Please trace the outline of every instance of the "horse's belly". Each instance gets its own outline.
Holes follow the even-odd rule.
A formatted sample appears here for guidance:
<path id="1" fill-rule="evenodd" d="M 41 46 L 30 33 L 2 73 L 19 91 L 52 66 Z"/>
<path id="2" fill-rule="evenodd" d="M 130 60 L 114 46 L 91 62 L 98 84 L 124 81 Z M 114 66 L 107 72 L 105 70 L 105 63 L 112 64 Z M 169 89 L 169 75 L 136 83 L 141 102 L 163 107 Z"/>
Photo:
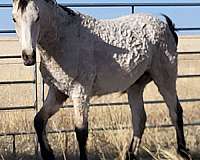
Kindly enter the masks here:
<path id="1" fill-rule="evenodd" d="M 128 52 L 127 50 L 121 49 L 112 48 L 112 49 L 105 48 L 104 49 L 102 45 L 101 47 L 97 47 L 102 49 L 106 52 L 100 52 L 102 51 L 96 49 L 95 55 L 96 61 L 96 77 L 93 88 L 93 91 L 95 95 L 100 95 L 114 92 L 123 91 L 127 90 L 136 80 L 142 76 L 145 71 L 150 67 L 152 56 L 152 52 L 144 52 L 144 51 L 140 49 Z"/>
<path id="2" fill-rule="evenodd" d="M 101 77 L 101 76 L 96 79 L 94 84 L 93 93 L 95 95 L 102 95 L 111 93 L 115 92 L 122 91 L 126 90 L 131 84 L 133 80 L 129 78 L 125 77 L 121 77 L 109 75 L 105 76 Z"/>
<path id="3" fill-rule="evenodd" d="M 133 70 L 129 72 L 125 72 L 125 71 L 119 69 L 117 70 L 112 70 L 107 68 L 109 70 L 106 70 L 106 65 L 105 67 L 104 65 L 104 72 L 98 72 L 97 70 L 97 75 L 94 83 L 93 90 L 93 94 L 96 95 L 102 95 L 111 93 L 115 92 L 124 91 L 126 90 L 138 80 L 144 73 L 147 69 L 148 67 L 147 63 L 141 63 Z"/>

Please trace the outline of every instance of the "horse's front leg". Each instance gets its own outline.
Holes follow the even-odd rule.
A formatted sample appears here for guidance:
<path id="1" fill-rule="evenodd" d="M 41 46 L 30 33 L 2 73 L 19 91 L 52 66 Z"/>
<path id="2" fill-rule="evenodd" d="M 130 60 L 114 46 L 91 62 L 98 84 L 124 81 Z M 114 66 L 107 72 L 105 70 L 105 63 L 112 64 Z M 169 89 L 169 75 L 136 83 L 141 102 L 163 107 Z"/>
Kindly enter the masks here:
<path id="1" fill-rule="evenodd" d="M 68 96 L 62 93 L 55 88 L 50 87 L 48 94 L 43 106 L 40 111 L 39 111 L 35 117 L 34 121 L 34 125 L 37 135 L 40 146 L 41 155 L 44 160 L 55 160 L 55 158 L 52 150 L 48 142 L 48 141 L 45 129 L 49 118 L 57 112 L 62 105 L 64 101 L 68 98 Z"/>
<path id="2" fill-rule="evenodd" d="M 87 97 L 81 95 L 80 97 L 72 98 L 73 100 L 74 108 L 75 116 L 74 114 L 75 122 L 75 127 L 76 137 L 78 141 L 79 148 L 80 154 L 80 160 L 87 160 L 86 146 L 88 135 L 88 119 L 89 103 L 88 103 L 89 101 Z"/>

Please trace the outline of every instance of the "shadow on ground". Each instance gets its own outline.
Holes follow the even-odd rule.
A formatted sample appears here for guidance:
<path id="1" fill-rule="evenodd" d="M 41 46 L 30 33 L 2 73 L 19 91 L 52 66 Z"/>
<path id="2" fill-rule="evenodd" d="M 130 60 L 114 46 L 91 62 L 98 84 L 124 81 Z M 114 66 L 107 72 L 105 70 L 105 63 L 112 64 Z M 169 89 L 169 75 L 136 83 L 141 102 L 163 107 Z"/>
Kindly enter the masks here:
<path id="1" fill-rule="evenodd" d="M 40 156 L 24 154 L 20 154 L 14 155 L 11 153 L 7 153 L 6 155 L 0 154 L 0 160 L 42 160 Z M 103 160 L 101 159 L 108 160 L 114 160 L 112 159 L 118 160 L 122 160 L 118 158 L 113 158 L 117 156 L 115 155 L 107 157 L 105 156 L 106 157 L 101 157 L 96 153 L 89 153 L 88 155 L 88 159 L 91 160 Z M 56 156 L 56 160 L 79 160 L 79 156 L 74 154 L 72 155 L 67 155 L 67 157 L 61 156 Z M 145 152 L 141 153 L 141 160 L 155 160 L 147 153 L 143 153 Z M 198 152 L 191 152 L 193 159 L 194 160 L 199 160 L 200 158 L 200 153 Z"/>
<path id="2" fill-rule="evenodd" d="M 191 152 L 192 156 L 194 160 L 200 160 L 200 152 Z"/>
<path id="3" fill-rule="evenodd" d="M 0 160 L 42 160 L 41 156 L 39 155 L 35 156 L 37 155 L 20 154 L 17 154 L 15 155 L 11 153 L 6 153 L 8 154 L 4 155 L 1 153 L 0 154 Z M 56 160 L 78 160 L 79 158 L 79 156 L 74 154 L 72 155 L 67 155 L 66 157 L 62 155 L 63 156 L 56 156 Z M 95 154 L 87 154 L 89 155 L 89 159 L 94 160 L 92 159 L 96 160 L 100 160 L 102 159 Z"/>

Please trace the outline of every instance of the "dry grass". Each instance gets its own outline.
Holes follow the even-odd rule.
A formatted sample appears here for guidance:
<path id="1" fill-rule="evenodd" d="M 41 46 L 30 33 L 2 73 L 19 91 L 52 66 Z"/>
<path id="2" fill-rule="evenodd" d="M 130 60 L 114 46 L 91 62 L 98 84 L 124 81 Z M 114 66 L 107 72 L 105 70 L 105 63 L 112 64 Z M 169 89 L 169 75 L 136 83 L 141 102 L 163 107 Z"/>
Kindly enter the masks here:
<path id="1" fill-rule="evenodd" d="M 125 106 L 109 106 L 109 104 L 105 107 L 95 107 L 90 109 L 89 118 L 89 128 L 103 128 L 103 131 L 94 131 L 90 130 L 87 146 L 89 155 L 89 159 L 99 160 L 121 160 L 130 140 L 132 133 L 132 129 L 121 129 L 125 126 L 131 126 L 131 116 L 129 107 Z M 148 160 L 150 159 L 161 160 L 165 159 L 170 160 L 179 160 L 180 158 L 176 153 L 176 142 L 174 129 L 172 128 L 163 129 L 159 128 L 153 129 L 146 129 L 143 138 L 140 152 L 143 159 Z M 13 155 L 12 150 L 13 152 L 12 136 L 0 137 L 0 159 L 5 160 L 30 160 L 35 158 L 35 137 L 32 135 L 25 135 L 21 136 L 16 136 L 16 155 Z M 3 133 L 11 132 L 34 131 L 33 124 L 33 119 L 35 115 L 35 110 L 27 110 L 25 111 L 20 111 L 0 112 L 0 132 Z M 33 91 L 34 89 L 32 85 L 4 85 L 0 87 L 1 91 L 0 96 L 1 107 L 25 105 L 32 105 L 34 101 Z M 56 154 L 57 158 L 61 160 L 72 159 L 77 159 L 78 151 L 77 144 L 74 133 L 69 133 L 65 134 L 61 133 L 49 134 L 49 140 Z M 48 122 L 48 131 L 52 130 L 73 129 L 73 109 L 62 109 Z M 146 105 L 146 110 L 148 119 L 147 124 L 169 124 L 170 120 L 166 106 L 163 104 L 158 105 Z M 190 148 L 196 160 L 200 159 L 200 127 L 186 127 L 185 132 L 188 148 Z M 194 87 L 199 82 L 196 78 L 192 84 L 193 86 L 186 85 L 191 81 L 178 80 L 178 88 L 179 94 L 183 97 L 197 97 L 200 93 L 200 89 Z M 199 103 L 189 103 L 184 103 L 184 122 L 187 123 L 200 119 L 200 110 Z M 126 96 L 116 94 L 108 96 L 92 99 L 91 103 L 123 102 L 127 100 Z M 145 95 L 145 99 L 160 99 L 159 93 L 155 92 L 152 96 L 151 91 L 155 90 L 151 84 L 146 90 Z M 19 80 L 24 78 L 20 73 L 20 76 L 16 73 Z M 7 79 L 14 77 L 14 74 L 10 73 Z M 109 127 L 117 130 L 105 130 Z M 1 78 L 6 78 L 2 76 Z"/>
<path id="2" fill-rule="evenodd" d="M 90 128 L 103 128 L 103 131 L 90 131 L 87 147 L 89 154 L 89 159 L 113 160 L 112 159 L 120 160 L 123 155 L 131 136 L 132 132 L 130 129 L 121 130 L 122 126 L 130 126 L 130 111 L 128 107 L 124 106 L 115 106 L 111 107 L 107 106 L 108 107 L 95 108 L 91 108 L 89 116 Z M 172 160 L 179 160 L 180 158 L 176 153 L 176 142 L 174 128 L 156 128 L 154 129 L 146 129 L 143 138 L 140 152 L 143 159 L 152 159 L 159 160 L 163 159 Z M 2 160 L 12 160 L 16 159 L 25 160 L 33 159 L 35 152 L 34 150 L 35 146 L 35 140 L 34 136 L 17 136 L 16 141 L 17 155 L 13 158 L 12 151 L 12 137 L 0 137 L 0 155 Z M 0 126 L 3 132 L 18 131 L 33 131 L 33 123 L 34 111 L 19 111 L 17 112 L 0 112 L 1 121 Z M 60 159 L 77 159 L 77 155 L 78 151 L 77 147 L 77 143 L 73 133 L 58 133 L 56 134 L 49 134 L 49 140 L 59 160 Z M 62 109 L 48 122 L 48 130 L 73 129 L 73 109 Z M 170 122 L 165 106 L 147 105 L 146 108 L 148 119 L 147 124 L 169 124 Z M 198 160 L 200 157 L 200 136 L 200 127 L 186 127 L 185 131 L 187 143 L 193 154 Z M 184 122 L 190 122 L 195 119 L 199 119 L 200 111 L 198 106 L 193 106 L 189 108 L 184 108 Z M 111 127 L 119 129 L 114 131 L 106 130 L 107 127 Z"/>
<path id="3" fill-rule="evenodd" d="M 103 128 L 103 131 L 98 131 L 90 130 L 87 146 L 89 155 L 89 159 L 102 160 L 121 160 L 128 145 L 132 133 L 132 129 L 121 129 L 125 126 L 131 126 L 131 116 L 129 107 L 125 106 L 109 106 L 109 104 L 104 107 L 94 107 L 90 109 L 89 118 L 89 128 Z M 143 138 L 140 152 L 143 159 L 148 160 L 150 159 L 161 160 L 165 159 L 170 160 L 179 160 L 180 158 L 176 153 L 176 142 L 174 128 L 156 128 L 154 129 L 146 129 Z M 35 158 L 35 137 L 32 135 L 25 135 L 21 136 L 16 136 L 16 155 L 13 155 L 12 151 L 13 151 L 12 137 L 0 137 L 0 159 L 5 160 L 30 160 Z M 13 132 L 34 131 L 33 124 L 33 119 L 35 115 L 35 110 L 27 110 L 25 111 L 20 111 L 0 112 L 0 123 L 1 133 Z M 1 90 L 0 97 L 2 106 L 17 106 L 21 104 L 30 105 L 34 103 L 34 96 L 31 94 L 34 89 L 32 85 L 7 85 L 5 86 L 0 86 Z M 64 160 L 78 159 L 78 148 L 74 133 L 58 133 L 56 134 L 49 134 L 49 140 L 56 154 L 57 159 Z M 52 130 L 73 129 L 73 109 L 62 109 L 48 122 L 48 131 Z M 153 124 L 157 125 L 162 124 L 170 124 L 170 120 L 166 106 L 163 104 L 158 105 L 146 105 L 146 110 L 148 119 L 146 125 Z M 200 127 L 186 127 L 185 132 L 188 148 L 190 148 L 196 160 L 200 159 Z M 187 123 L 200 119 L 200 114 L 199 103 L 192 103 L 188 103 L 184 103 L 184 122 Z M 126 96 L 118 94 L 92 99 L 91 103 L 123 102 L 127 100 Z M 193 87 L 186 85 L 187 81 L 179 80 L 179 88 L 183 87 L 184 93 L 178 92 L 185 97 L 191 95 L 190 89 L 192 89 L 192 93 L 193 97 L 197 96 L 199 92 L 199 89 L 193 90 Z M 146 89 L 145 96 L 146 99 L 160 99 L 159 93 L 151 94 L 152 84 Z M 107 128 L 119 129 L 117 130 L 107 130 Z M 196 86 L 196 80 L 192 82 Z"/>

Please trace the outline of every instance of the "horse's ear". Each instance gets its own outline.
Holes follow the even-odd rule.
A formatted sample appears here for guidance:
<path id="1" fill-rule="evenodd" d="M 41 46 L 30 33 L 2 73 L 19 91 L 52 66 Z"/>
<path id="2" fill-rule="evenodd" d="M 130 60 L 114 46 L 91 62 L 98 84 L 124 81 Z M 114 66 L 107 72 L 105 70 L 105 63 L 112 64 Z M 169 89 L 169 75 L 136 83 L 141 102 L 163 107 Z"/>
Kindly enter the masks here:
<path id="1" fill-rule="evenodd" d="M 18 10 L 19 9 L 21 9 L 22 13 L 23 12 L 28 4 L 28 2 L 31 0 L 19 0 Z M 18 0 L 16 0 L 16 1 L 17 1 Z"/>

